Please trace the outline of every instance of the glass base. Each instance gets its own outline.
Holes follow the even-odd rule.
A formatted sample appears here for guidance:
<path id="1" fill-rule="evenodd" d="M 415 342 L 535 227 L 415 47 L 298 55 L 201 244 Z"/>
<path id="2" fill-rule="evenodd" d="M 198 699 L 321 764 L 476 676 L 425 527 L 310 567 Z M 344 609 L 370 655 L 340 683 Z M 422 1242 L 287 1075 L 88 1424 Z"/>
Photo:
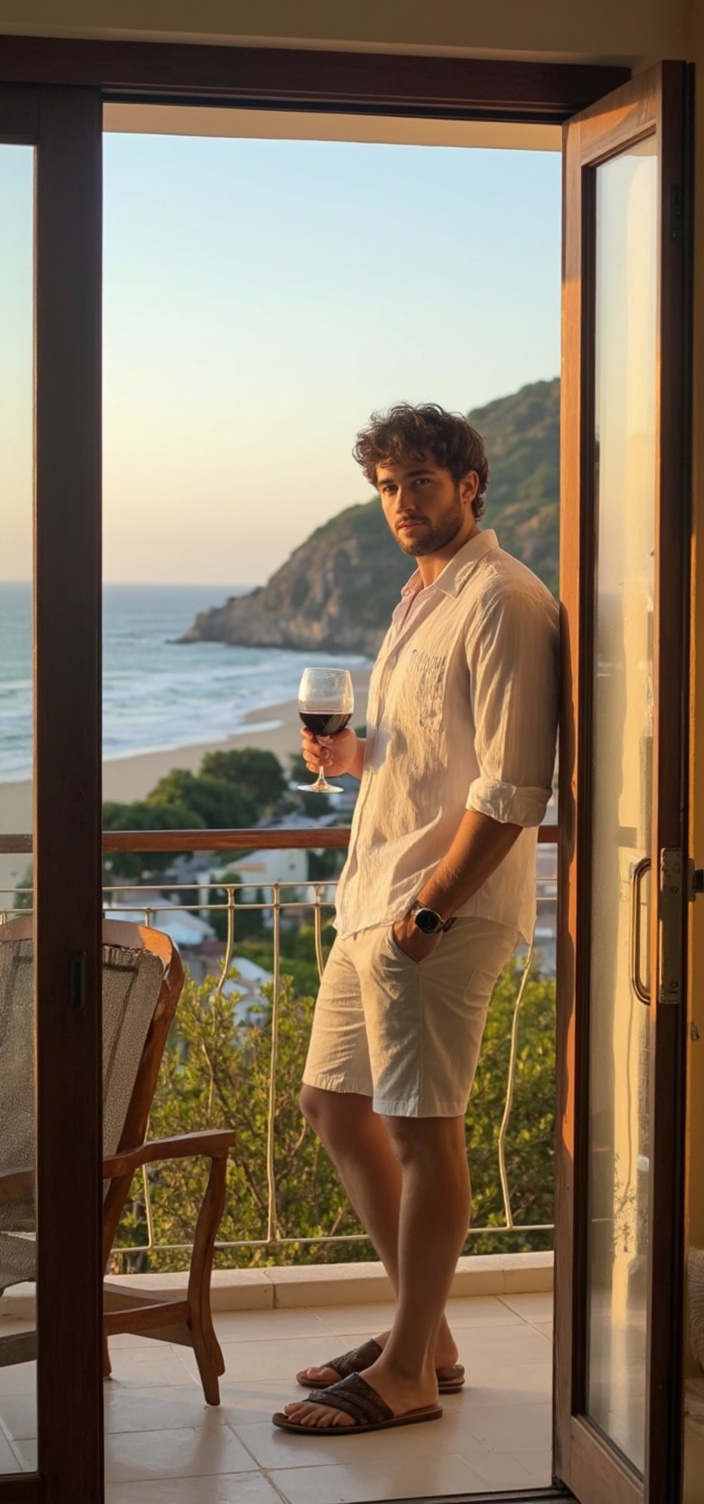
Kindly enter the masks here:
<path id="1" fill-rule="evenodd" d="M 318 792 L 323 794 L 344 792 L 344 788 L 328 783 L 324 778 L 322 781 L 318 780 L 313 785 L 297 785 L 297 790 L 304 792 Z"/>

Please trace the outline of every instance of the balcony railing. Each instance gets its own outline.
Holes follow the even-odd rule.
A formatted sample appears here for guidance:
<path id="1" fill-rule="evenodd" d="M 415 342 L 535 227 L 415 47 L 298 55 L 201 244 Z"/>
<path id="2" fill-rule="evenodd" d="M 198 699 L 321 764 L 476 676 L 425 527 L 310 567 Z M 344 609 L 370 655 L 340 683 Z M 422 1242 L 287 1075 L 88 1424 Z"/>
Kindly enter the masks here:
<path id="1" fill-rule="evenodd" d="M 366 1243 L 364 1233 L 329 1233 L 311 1237 L 280 1234 L 277 1201 L 276 1141 L 277 1061 L 282 1020 L 288 993 L 282 982 L 286 969 L 286 938 L 304 922 L 312 923 L 315 958 L 319 977 L 324 965 L 324 928 L 334 909 L 334 880 L 262 881 L 227 881 L 208 875 L 208 894 L 193 900 L 200 881 L 196 874 L 189 883 L 173 883 L 165 876 L 154 884 L 119 882 L 104 888 L 105 912 L 173 931 L 187 967 L 196 979 L 216 961 L 211 997 L 220 997 L 237 960 L 238 928 L 244 915 L 259 913 L 264 918 L 272 959 L 268 990 L 271 1028 L 266 1135 L 266 1227 L 262 1237 L 218 1241 L 217 1251 L 248 1249 L 270 1256 L 291 1246 Z M 496 1165 L 503 1211 L 501 1222 L 473 1223 L 469 1233 L 472 1238 L 551 1233 L 552 1222 L 516 1222 L 512 1208 L 513 1194 L 507 1152 L 519 1057 L 521 1014 L 536 955 L 544 975 L 554 975 L 556 887 L 555 826 L 539 830 L 537 886 L 538 916 L 533 944 L 521 951 L 510 1018 L 510 1041 L 502 1093 L 503 1107 L 496 1143 Z M 105 833 L 104 852 L 184 853 L 219 852 L 236 858 L 236 852 L 346 848 L 350 832 L 344 828 L 317 827 L 309 829 Z M 149 1255 L 151 1268 L 158 1268 L 159 1254 L 188 1253 L 189 1242 L 162 1242 L 156 1237 L 150 1170 L 144 1167 L 142 1200 L 147 1239 L 115 1250 L 122 1262 Z M 221 953 L 214 959 L 211 946 L 179 935 L 179 919 L 202 914 L 223 916 L 225 932 Z M 6 919 L 18 907 L 31 907 L 31 888 L 0 894 L 0 919 Z M 31 837 L 0 836 L 0 852 L 31 851 Z"/>

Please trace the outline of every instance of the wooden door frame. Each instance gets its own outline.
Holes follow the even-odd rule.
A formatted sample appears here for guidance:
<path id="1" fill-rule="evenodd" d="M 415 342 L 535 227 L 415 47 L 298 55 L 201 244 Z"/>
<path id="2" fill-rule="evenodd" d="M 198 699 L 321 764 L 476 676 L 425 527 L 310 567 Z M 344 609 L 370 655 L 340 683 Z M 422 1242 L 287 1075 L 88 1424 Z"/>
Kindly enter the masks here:
<path id="1" fill-rule="evenodd" d="M 100 1086 L 100 758 L 100 312 L 100 132 L 103 101 L 199 103 L 270 109 L 559 124 L 629 78 L 627 68 L 398 55 L 158 43 L 81 41 L 0 35 L 0 138 L 37 143 L 37 246 L 57 257 L 40 256 L 37 290 L 37 394 L 40 416 L 37 510 L 39 547 L 35 578 L 38 711 L 36 727 L 37 787 L 36 799 L 37 979 L 40 1019 L 37 1083 L 38 1102 L 39 1214 L 51 1229 L 39 1244 L 39 1474 L 0 1479 L 0 1504 L 18 1499 L 61 1504 L 66 1496 L 102 1499 L 103 1416 L 100 1373 L 100 1221 L 102 1212 Z M 66 1141 L 52 1127 L 58 1111 L 70 1112 L 78 1172 L 68 1208 L 62 1176 Z M 78 1330 L 97 1360 L 66 1386 L 64 1357 Z M 67 1008 L 71 964 L 82 969 L 88 1007 Z M 85 1259 L 80 1282 L 62 1272 L 75 1245 Z M 70 872 L 84 873 L 85 885 L 70 883 Z M 70 693 L 62 671 L 71 661 Z"/>
<path id="2" fill-rule="evenodd" d="M 665 141 L 660 156 L 660 188 L 664 207 L 660 227 L 661 298 L 658 316 L 658 413 L 662 419 L 655 524 L 661 578 L 687 582 L 690 538 L 691 392 L 691 161 L 682 158 L 680 142 L 687 139 L 692 72 L 683 64 L 665 62 L 610 96 L 610 131 L 605 134 L 601 107 L 598 103 L 565 129 L 563 215 L 563 347 L 573 358 L 563 366 L 561 429 L 561 586 L 564 675 L 561 738 L 560 873 L 558 940 L 558 1079 L 556 1167 L 556 1244 L 570 1253 L 555 1265 L 555 1466 L 578 1495 L 588 1479 L 602 1479 L 607 1504 L 639 1504 L 644 1492 L 629 1464 L 619 1458 L 586 1415 L 585 1373 L 586 1353 L 587 1160 L 590 880 L 592 718 L 588 686 L 593 683 L 594 571 L 594 183 L 596 166 L 638 137 L 658 133 Z M 675 1499 L 681 1471 L 681 1417 L 685 1060 L 685 1005 L 657 1007 L 651 1006 L 651 1040 L 668 1069 L 658 1072 L 651 1102 L 652 1180 L 658 1187 L 657 1213 L 651 1218 L 652 1260 L 671 1299 L 665 1320 L 652 1318 L 658 1292 L 649 1287 L 649 1371 L 679 1375 L 666 1394 L 652 1385 L 647 1397 L 646 1496 L 656 1504 Z M 687 695 L 680 694 L 688 662 L 689 595 L 683 587 L 677 612 L 665 616 L 656 609 L 658 631 L 654 652 L 660 723 L 668 726 L 669 734 L 654 743 L 653 843 L 687 851 Z M 657 977 L 658 904 L 651 903 L 651 976 Z M 683 796 L 673 819 L 671 792 L 674 785 Z M 682 975 L 686 977 L 686 922 L 682 929 Z M 673 1175 L 669 1171 L 673 1134 L 676 1145 Z M 676 525 L 664 527 L 664 505 Z"/>
<path id="3" fill-rule="evenodd" d="M 630 69 L 621 66 L 530 62 L 361 52 L 180 44 L 163 42 L 77 40 L 0 35 L 0 83 L 86 86 L 99 89 L 104 100 L 151 102 L 195 102 L 276 110 L 291 109 L 322 112 L 365 113 L 559 124 L 630 77 Z"/>
<path id="4" fill-rule="evenodd" d="M 36 1076 L 37 1336 L 38 1473 L 0 1481 L 0 1497 L 60 1504 L 68 1498 L 98 1499 L 95 1482 L 103 1475 L 101 1328 L 102 1231 L 101 814 L 101 518 L 100 514 L 102 105 L 98 90 L 45 88 L 0 90 L 0 141 L 35 148 L 35 249 L 34 762 L 34 820 Z M 80 1248 L 80 1277 L 71 1274 L 75 1248 Z"/>

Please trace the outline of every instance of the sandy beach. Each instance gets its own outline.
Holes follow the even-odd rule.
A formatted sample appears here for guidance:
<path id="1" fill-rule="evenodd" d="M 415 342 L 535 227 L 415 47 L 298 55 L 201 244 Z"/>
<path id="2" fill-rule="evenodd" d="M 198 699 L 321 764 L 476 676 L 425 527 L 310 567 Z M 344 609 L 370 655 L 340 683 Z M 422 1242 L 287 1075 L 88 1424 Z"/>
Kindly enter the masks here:
<path id="1" fill-rule="evenodd" d="M 161 778 L 174 768 L 184 768 L 197 773 L 204 753 L 214 749 L 224 750 L 248 746 L 274 751 L 287 770 L 289 754 L 299 751 L 301 726 L 295 700 L 266 707 L 249 714 L 238 729 L 224 741 L 199 743 L 107 761 L 103 765 L 103 796 L 106 801 L 128 802 L 143 799 Z M 0 832 L 24 833 L 30 831 L 32 822 L 32 789 L 29 781 L 0 783 Z M 0 907 L 3 890 L 13 889 L 25 873 L 30 859 L 25 855 L 0 855 Z M 358 726 L 364 724 L 370 670 L 356 670 L 352 673 L 355 695 L 355 708 L 351 724 Z"/>

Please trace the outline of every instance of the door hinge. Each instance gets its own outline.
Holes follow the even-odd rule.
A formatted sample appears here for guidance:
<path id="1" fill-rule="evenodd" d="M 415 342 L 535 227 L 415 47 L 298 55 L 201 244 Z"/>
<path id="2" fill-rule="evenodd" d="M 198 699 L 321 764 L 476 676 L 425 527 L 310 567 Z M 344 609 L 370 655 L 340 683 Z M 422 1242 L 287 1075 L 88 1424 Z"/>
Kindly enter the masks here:
<path id="1" fill-rule="evenodd" d="M 696 869 L 691 861 L 689 867 L 690 879 L 689 896 L 691 902 L 699 895 L 704 893 L 704 869 Z"/>
<path id="2" fill-rule="evenodd" d="M 682 954 L 683 908 L 685 901 L 685 881 L 686 865 L 682 850 L 678 848 L 664 848 L 660 850 L 659 877 L 659 971 L 658 999 L 660 1003 L 677 1004 L 681 1002 L 682 988 Z"/>

